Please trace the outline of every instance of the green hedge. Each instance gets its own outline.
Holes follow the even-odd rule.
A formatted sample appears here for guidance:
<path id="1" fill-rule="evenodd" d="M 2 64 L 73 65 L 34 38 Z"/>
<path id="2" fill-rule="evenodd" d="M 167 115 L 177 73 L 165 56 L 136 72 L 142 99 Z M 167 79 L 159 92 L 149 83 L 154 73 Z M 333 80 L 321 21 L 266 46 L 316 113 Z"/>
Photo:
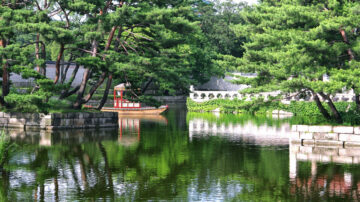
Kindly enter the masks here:
<path id="1" fill-rule="evenodd" d="M 252 101 L 248 101 L 236 99 L 232 100 L 228 99 L 216 99 L 207 101 L 200 103 L 198 103 L 189 98 L 187 100 L 187 107 L 188 111 L 193 112 L 209 112 L 219 108 L 221 112 L 230 113 L 236 112 L 237 113 L 265 113 L 270 110 L 282 108 L 286 108 L 283 104 L 277 101 L 272 100 L 268 101 L 264 101 L 263 98 L 260 98 Z"/>
<path id="2" fill-rule="evenodd" d="M 276 110 L 282 110 L 294 113 L 295 117 L 291 120 L 295 124 L 336 124 L 336 122 L 331 120 L 326 120 L 322 115 L 318 109 L 315 102 L 294 101 L 287 105 L 283 104 L 279 101 L 275 100 L 267 101 L 266 102 L 261 98 L 252 101 L 221 99 L 216 99 L 199 103 L 195 102 L 188 97 L 187 104 L 188 111 L 193 112 L 209 112 L 217 108 L 219 108 L 221 112 L 228 113 L 232 113 L 234 112 L 239 113 L 262 114 Z M 360 124 L 360 112 L 356 108 L 355 103 L 343 102 L 335 102 L 334 104 L 339 111 L 343 119 L 345 125 L 356 125 Z M 331 115 L 331 112 L 327 104 L 323 102 L 323 105 L 328 111 Z"/>

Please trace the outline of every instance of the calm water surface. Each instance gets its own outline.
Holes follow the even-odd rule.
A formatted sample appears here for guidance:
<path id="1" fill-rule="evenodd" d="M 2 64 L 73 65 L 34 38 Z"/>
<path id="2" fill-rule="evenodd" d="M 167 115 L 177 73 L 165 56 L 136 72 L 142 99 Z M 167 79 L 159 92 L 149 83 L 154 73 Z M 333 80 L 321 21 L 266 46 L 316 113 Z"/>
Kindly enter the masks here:
<path id="1" fill-rule="evenodd" d="M 13 145 L 8 161 L 1 172 L 0 191 L 0 200 L 17 201 L 155 201 L 163 200 L 186 201 L 299 201 L 357 200 L 360 193 L 360 165 L 329 163 L 322 163 L 312 160 L 292 158 L 294 147 L 288 145 L 289 120 L 281 120 L 262 117 L 255 117 L 240 115 L 223 115 L 188 113 L 182 109 L 172 109 L 163 116 L 139 117 L 121 117 L 119 121 L 120 129 L 113 129 L 65 131 L 49 133 L 10 131 Z"/>

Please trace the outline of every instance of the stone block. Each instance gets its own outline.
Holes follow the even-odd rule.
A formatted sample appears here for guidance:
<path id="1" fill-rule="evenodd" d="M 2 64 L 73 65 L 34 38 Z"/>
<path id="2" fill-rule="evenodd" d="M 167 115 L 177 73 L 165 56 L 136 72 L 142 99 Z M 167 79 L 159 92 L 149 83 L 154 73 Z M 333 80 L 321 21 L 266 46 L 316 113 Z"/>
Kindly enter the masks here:
<path id="1" fill-rule="evenodd" d="M 38 114 L 36 113 L 22 113 L 18 116 L 22 117 L 20 118 L 31 119 L 33 115 L 34 114 Z"/>
<path id="2" fill-rule="evenodd" d="M 10 112 L 9 115 L 10 113 L 10 118 L 21 118 L 20 114 L 19 116 L 20 113 L 16 112 Z"/>
<path id="3" fill-rule="evenodd" d="M 0 118 L 0 125 L 5 124 L 7 124 L 9 121 L 9 119 L 7 118 Z"/>
<path id="4" fill-rule="evenodd" d="M 98 125 L 102 122 L 100 122 L 100 118 L 92 118 L 92 124 L 94 125 Z"/>
<path id="5" fill-rule="evenodd" d="M 104 112 L 103 115 L 105 118 L 110 118 L 114 117 L 114 113 L 112 112 Z"/>
<path id="6" fill-rule="evenodd" d="M 308 160 L 308 155 L 306 154 L 299 153 L 297 154 L 296 155 L 296 159 L 306 161 Z"/>
<path id="7" fill-rule="evenodd" d="M 332 126 L 309 126 L 309 132 L 319 132 L 321 133 L 332 132 Z"/>
<path id="8" fill-rule="evenodd" d="M 354 127 L 354 134 L 360 134 L 360 127 L 358 126 L 359 127 Z"/>
<path id="9" fill-rule="evenodd" d="M 308 154 L 308 160 L 310 161 L 314 161 L 323 162 L 321 161 L 325 158 L 329 158 L 330 157 L 326 155 L 316 154 Z"/>
<path id="10" fill-rule="evenodd" d="M 344 147 L 347 148 L 355 148 L 359 147 L 360 149 L 360 142 L 355 142 L 347 141 L 345 142 L 344 143 Z"/>
<path id="11" fill-rule="evenodd" d="M 105 113 L 103 112 L 98 112 L 100 113 L 96 113 L 98 118 L 104 118 L 105 117 Z"/>
<path id="12" fill-rule="evenodd" d="M 72 120 L 74 119 L 62 118 L 64 119 L 60 119 L 60 126 L 65 127 L 71 128 L 73 124 Z"/>
<path id="13" fill-rule="evenodd" d="M 83 119 L 73 119 L 73 125 L 80 128 L 84 127 L 85 123 L 85 120 Z"/>
<path id="14" fill-rule="evenodd" d="M 95 128 L 97 126 L 92 124 L 91 124 L 87 124 L 86 123 L 85 128 Z"/>
<path id="15" fill-rule="evenodd" d="M 360 158 L 360 148 L 341 148 L 343 149 L 339 149 L 339 155 L 344 156 L 359 156 Z"/>
<path id="16" fill-rule="evenodd" d="M 315 145 L 320 146 L 341 146 L 343 144 L 342 141 L 332 140 L 315 140 Z"/>
<path id="17" fill-rule="evenodd" d="M 46 126 L 49 126 L 53 125 L 53 120 L 51 118 L 47 117 L 45 118 L 43 118 L 42 121 L 44 120 Z"/>
<path id="18" fill-rule="evenodd" d="M 4 112 L 0 112 L 0 118 L 4 117 Z"/>
<path id="19" fill-rule="evenodd" d="M 61 118 L 56 118 L 52 119 L 52 124 L 50 125 L 55 126 L 60 126 L 61 122 Z"/>
<path id="20" fill-rule="evenodd" d="M 76 113 L 76 119 L 84 119 L 84 113 L 80 112 L 78 113 Z"/>
<path id="21" fill-rule="evenodd" d="M 333 162 L 337 163 L 352 164 L 353 162 L 353 158 L 348 156 L 333 156 L 332 159 Z"/>
<path id="22" fill-rule="evenodd" d="M 25 125 L 26 121 L 26 119 L 22 118 L 9 118 L 9 123 L 12 124 L 16 124 Z"/>
<path id="23" fill-rule="evenodd" d="M 305 132 L 301 132 L 300 135 L 300 139 L 308 139 L 306 140 L 310 139 L 313 139 L 313 133 Z"/>
<path id="24" fill-rule="evenodd" d="M 360 135 L 348 134 L 339 134 L 339 139 L 340 141 L 344 141 L 348 142 L 346 141 L 356 142 L 360 142 Z"/>
<path id="25" fill-rule="evenodd" d="M 303 146 L 298 149 L 300 149 L 300 153 L 312 153 L 313 151 L 313 147 Z"/>
<path id="26" fill-rule="evenodd" d="M 314 147 L 313 152 L 315 154 L 319 154 L 328 156 L 339 155 L 339 148 L 335 148 L 321 147 Z"/>
<path id="27" fill-rule="evenodd" d="M 313 140 L 308 139 L 304 139 L 303 141 L 302 139 L 302 145 L 307 146 L 315 146 L 315 141 Z"/>
<path id="28" fill-rule="evenodd" d="M 353 164 L 360 164 L 360 157 L 353 157 Z"/>
<path id="29" fill-rule="evenodd" d="M 58 113 L 53 113 L 51 114 L 53 119 L 61 119 L 62 118 L 62 114 Z"/>
<path id="30" fill-rule="evenodd" d="M 353 134 L 354 132 L 354 127 L 346 126 L 334 126 L 333 128 L 333 132 L 336 133 L 340 133 Z"/>
<path id="31" fill-rule="evenodd" d="M 314 133 L 314 135 L 313 135 L 315 140 L 338 140 L 339 138 L 338 136 L 340 135 L 336 133 Z"/>
<path id="32" fill-rule="evenodd" d="M 289 140 L 290 144 L 297 145 L 301 145 L 302 142 L 301 139 L 289 139 L 290 141 Z"/>
<path id="33" fill-rule="evenodd" d="M 290 139 L 300 139 L 300 132 L 291 132 L 289 133 Z"/>
<path id="34" fill-rule="evenodd" d="M 298 145 L 291 145 L 289 148 L 290 152 L 293 153 L 298 153 L 300 150 L 300 146 Z"/>
<path id="35" fill-rule="evenodd" d="M 307 125 L 297 125 L 297 131 L 302 132 L 308 132 L 309 130 L 309 126 Z"/>
<path id="36" fill-rule="evenodd" d="M 85 117 L 84 122 L 86 126 L 92 124 L 92 119 L 90 118 L 86 118 Z"/>
<path id="37" fill-rule="evenodd" d="M 66 118 L 68 119 L 72 119 L 77 118 L 77 113 L 66 113 Z"/>
<path id="38" fill-rule="evenodd" d="M 8 123 L 7 126 L 9 128 L 19 128 L 24 129 L 25 125 L 21 124 L 14 124 Z"/>
<path id="39" fill-rule="evenodd" d="M 25 127 L 25 130 L 29 131 L 27 130 L 31 130 L 34 131 L 39 129 L 40 127 L 40 125 L 25 125 L 24 129 Z"/>
<path id="40" fill-rule="evenodd" d="M 83 115 L 84 118 L 87 119 L 92 117 L 92 113 L 86 112 L 84 112 Z"/>
<path id="41" fill-rule="evenodd" d="M 8 118 L 10 118 L 10 113 L 5 113 L 4 111 L 3 116 L 3 117 Z"/>

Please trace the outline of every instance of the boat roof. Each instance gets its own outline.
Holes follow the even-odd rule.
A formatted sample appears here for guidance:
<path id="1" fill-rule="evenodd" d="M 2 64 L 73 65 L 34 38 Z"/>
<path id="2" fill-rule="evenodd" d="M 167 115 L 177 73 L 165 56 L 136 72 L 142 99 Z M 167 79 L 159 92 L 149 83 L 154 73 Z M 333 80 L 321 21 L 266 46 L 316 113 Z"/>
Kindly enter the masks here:
<path id="1" fill-rule="evenodd" d="M 126 87 L 130 87 L 132 85 L 129 83 L 122 83 L 117 85 L 114 87 L 114 91 L 115 90 L 125 91 L 126 89 Z"/>

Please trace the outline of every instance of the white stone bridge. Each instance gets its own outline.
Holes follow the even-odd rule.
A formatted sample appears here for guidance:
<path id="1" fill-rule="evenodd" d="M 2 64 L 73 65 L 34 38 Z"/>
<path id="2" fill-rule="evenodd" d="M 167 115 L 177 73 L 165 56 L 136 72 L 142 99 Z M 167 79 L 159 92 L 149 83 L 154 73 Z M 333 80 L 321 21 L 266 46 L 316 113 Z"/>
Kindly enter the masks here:
<path id="1" fill-rule="evenodd" d="M 281 91 L 270 92 L 266 92 L 254 94 L 242 94 L 237 91 L 200 91 L 191 89 L 190 96 L 191 99 L 196 102 L 203 102 L 215 99 L 231 99 L 229 100 L 237 99 L 241 100 L 244 99 L 247 101 L 261 97 L 263 97 L 266 102 L 270 97 L 275 97 L 279 95 Z M 334 95 L 336 96 L 330 96 L 335 102 L 340 101 L 349 102 L 353 102 L 355 99 L 355 94 L 351 92 L 347 93 L 339 93 Z M 313 101 L 313 97 L 311 96 L 307 96 L 306 98 L 302 98 L 295 93 L 285 95 L 282 101 L 285 104 L 289 104 L 291 100 L 292 101 Z M 321 98 L 319 99 L 323 101 Z"/>

